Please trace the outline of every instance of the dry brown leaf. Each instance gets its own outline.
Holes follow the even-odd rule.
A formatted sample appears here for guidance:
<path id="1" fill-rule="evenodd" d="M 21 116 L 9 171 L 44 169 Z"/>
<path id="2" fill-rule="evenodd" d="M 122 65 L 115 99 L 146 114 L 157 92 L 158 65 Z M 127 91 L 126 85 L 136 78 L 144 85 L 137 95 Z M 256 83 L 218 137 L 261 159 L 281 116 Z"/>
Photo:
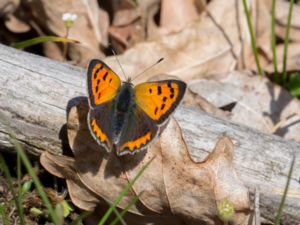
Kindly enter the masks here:
<path id="1" fill-rule="evenodd" d="M 80 180 L 74 168 L 74 159 L 70 157 L 58 155 L 54 155 L 50 153 L 45 151 L 40 157 L 40 161 L 44 168 L 51 173 L 56 176 L 66 179 L 68 190 L 73 203 L 80 208 L 84 210 L 91 211 L 96 207 L 99 202 L 99 195 L 98 197 L 92 192 L 87 188 L 85 186 Z"/>
<path id="2" fill-rule="evenodd" d="M 266 78 L 262 78 L 256 75 L 250 75 L 246 73 L 236 72 L 232 72 L 218 81 L 208 80 L 194 81 L 189 87 L 192 92 L 202 96 L 217 107 L 223 107 L 232 104 L 233 107 L 230 118 L 233 121 L 249 126 L 267 133 L 271 133 L 276 123 L 300 111 L 300 104 L 299 100 L 293 97 L 285 90 L 279 86 L 272 83 Z M 299 116 L 295 116 L 292 120 L 286 121 L 288 122 L 275 133 L 287 139 L 300 141 L 300 129 Z"/>
<path id="3" fill-rule="evenodd" d="M 141 25 L 141 19 L 142 17 L 141 8 L 134 5 L 132 1 L 126 1 L 122 4 L 118 5 L 115 9 L 112 26 L 108 30 L 110 36 L 111 36 L 114 47 L 119 53 L 123 52 L 124 50 L 128 48 L 135 43 L 141 41 L 145 39 L 145 35 L 144 30 Z"/>
<path id="4" fill-rule="evenodd" d="M 146 31 L 150 32 L 146 27 L 146 21 L 149 16 L 149 8 L 151 8 L 153 4 L 158 6 L 159 2 L 156 0 L 147 0 L 139 2 L 136 6 L 133 1 L 127 0 L 120 3 L 122 4 L 112 3 L 112 6 L 114 10 L 112 26 L 109 29 L 109 34 L 111 38 L 112 43 L 117 52 L 122 53 L 122 52 L 136 43 L 146 40 Z"/>
<path id="5" fill-rule="evenodd" d="M 66 30 L 62 17 L 63 14 L 68 12 L 77 14 L 78 17 L 69 33 L 69 37 L 80 41 L 81 45 L 69 45 L 69 57 L 79 65 L 86 65 L 91 58 L 100 58 L 102 54 L 98 45 L 105 43 L 102 38 L 106 36 L 106 31 L 102 30 L 101 23 L 107 24 L 108 16 L 103 16 L 103 12 L 101 12 L 102 17 L 100 19 L 100 12 L 98 4 L 96 0 L 61 1 L 57 0 L 50 1 L 44 0 L 34 0 L 29 2 L 28 1 L 28 6 L 31 10 L 33 16 L 33 20 L 48 34 L 60 36 L 65 36 Z M 48 56 L 48 51 L 44 53 Z"/>
<path id="6" fill-rule="evenodd" d="M 210 3 L 207 8 L 209 13 L 203 13 L 199 21 L 187 27 L 183 30 L 175 34 L 163 36 L 162 38 L 154 41 L 137 44 L 132 48 L 128 50 L 119 58 L 126 74 L 133 76 L 163 56 L 166 60 L 151 70 L 151 74 L 169 74 L 176 75 L 181 79 L 187 82 L 193 79 L 205 76 L 209 76 L 212 74 L 225 73 L 233 70 L 236 65 L 237 59 L 241 51 L 240 32 L 236 15 L 239 10 L 239 15 L 243 16 L 243 10 L 241 5 L 236 9 L 236 1 L 232 0 L 228 1 L 224 6 L 224 1 L 216 0 Z M 116 63 L 114 56 L 106 60 L 118 74 L 122 73 Z M 146 80 L 151 76 L 146 72 L 142 80 Z M 134 81 L 138 82 L 138 79 Z"/>
<path id="7" fill-rule="evenodd" d="M 293 43 L 289 43 L 287 54 L 286 68 L 288 73 L 289 72 L 300 71 L 300 53 L 299 51 L 300 47 L 300 43 L 296 42 L 295 43 L 291 42 Z M 279 72 L 281 72 L 283 69 L 283 62 L 284 48 L 284 44 L 280 44 L 276 46 L 277 58 L 277 67 Z M 273 64 L 269 64 L 265 69 L 267 72 L 273 74 L 274 72 L 274 64 L 272 63 Z"/>
<path id="8" fill-rule="evenodd" d="M 20 0 L 2 0 L 0 3 L 0 17 L 2 17 L 8 14 L 10 14 L 14 12 L 19 6 L 20 4 Z"/>
<path id="9" fill-rule="evenodd" d="M 199 16 L 194 0 L 188 0 L 184 1 L 178 0 L 162 0 L 161 4 L 160 23 L 160 27 L 163 31 L 163 33 L 167 34 L 173 32 L 177 32 L 181 30 L 187 26 L 190 23 L 197 20 Z"/>
<path id="10" fill-rule="evenodd" d="M 276 21 L 276 33 L 280 38 L 284 40 L 285 38 L 285 31 L 288 19 L 289 6 L 290 2 L 288 1 L 281 0 L 276 2 L 276 11 L 275 9 L 276 15 L 275 13 Z M 290 40 L 299 42 L 300 40 L 300 23 L 299 19 L 300 15 L 300 6 L 296 4 L 294 4 L 293 9 L 289 38 Z"/>
<path id="11" fill-rule="evenodd" d="M 253 1 L 248 1 L 248 9 L 251 15 L 251 20 L 254 32 L 256 44 L 258 51 L 260 63 L 262 68 L 268 64 L 272 60 L 271 41 L 271 18 L 270 7 L 266 1 L 255 1 L 251 0 Z M 242 33 L 241 38 L 243 42 L 243 48 L 241 53 L 241 57 L 239 59 L 239 64 L 237 69 L 244 69 L 257 70 L 257 68 L 251 45 L 250 33 L 249 30 L 245 15 L 243 13 L 240 17 Z M 242 5 L 242 2 L 236 3 Z"/>
<path id="12" fill-rule="evenodd" d="M 6 16 L 5 25 L 11 32 L 18 33 L 23 33 L 28 32 L 31 28 L 28 24 L 19 19 L 13 14 L 9 14 Z"/>
<path id="13" fill-rule="evenodd" d="M 156 156 L 153 161 L 134 185 L 131 190 L 120 202 L 119 207 L 124 208 L 134 196 L 142 192 L 139 203 L 130 209 L 129 218 L 136 218 L 142 216 L 144 221 L 155 221 L 158 215 L 164 219 L 165 224 L 198 224 L 202 222 L 213 225 L 218 220 L 216 202 L 226 199 L 230 200 L 234 205 L 236 213 L 233 219 L 237 224 L 251 224 L 249 217 L 249 206 L 248 191 L 238 179 L 233 168 L 233 145 L 229 138 L 220 139 L 214 150 L 204 163 L 195 163 L 190 157 L 179 127 L 175 120 L 171 119 L 159 138 L 145 151 L 133 156 L 129 155 L 118 158 L 114 152 L 109 154 L 97 144 L 90 134 L 86 122 L 88 104 L 86 99 L 82 98 L 80 102 L 71 108 L 68 115 L 68 136 L 71 148 L 74 154 L 74 158 L 68 158 L 64 156 L 54 156 L 44 152 L 40 160 L 48 171 L 58 176 L 66 176 L 69 191 L 76 206 L 87 209 L 94 206 L 103 204 L 104 200 L 112 202 L 147 161 Z M 160 220 L 152 224 L 163 224 Z M 73 173 L 74 180 L 69 176 Z"/>

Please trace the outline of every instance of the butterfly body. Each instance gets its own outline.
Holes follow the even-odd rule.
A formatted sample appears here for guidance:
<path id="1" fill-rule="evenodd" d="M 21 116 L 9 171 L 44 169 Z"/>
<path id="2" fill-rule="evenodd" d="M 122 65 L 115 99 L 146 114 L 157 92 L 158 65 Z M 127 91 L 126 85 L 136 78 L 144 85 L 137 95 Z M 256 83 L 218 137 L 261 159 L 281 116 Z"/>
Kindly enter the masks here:
<path id="1" fill-rule="evenodd" d="M 105 147 L 108 151 L 115 150 L 119 156 L 128 153 L 133 154 L 147 147 L 155 138 L 158 134 L 159 128 L 169 117 L 181 100 L 184 94 L 187 85 L 184 82 L 176 80 L 168 80 L 153 82 L 147 82 L 139 84 L 135 86 L 129 80 L 125 82 L 121 82 L 120 78 L 104 63 L 99 60 L 92 60 L 89 65 L 87 77 L 89 101 L 90 109 L 88 115 L 88 124 L 92 135 L 99 144 Z"/>
<path id="2" fill-rule="evenodd" d="M 134 112 L 135 105 L 134 100 L 134 94 L 132 84 L 127 82 L 124 82 L 120 88 L 119 92 L 118 93 L 113 101 L 113 109 L 111 121 L 111 128 L 112 136 L 113 144 L 117 144 L 124 126 L 128 121 L 129 119 L 130 114 Z"/>

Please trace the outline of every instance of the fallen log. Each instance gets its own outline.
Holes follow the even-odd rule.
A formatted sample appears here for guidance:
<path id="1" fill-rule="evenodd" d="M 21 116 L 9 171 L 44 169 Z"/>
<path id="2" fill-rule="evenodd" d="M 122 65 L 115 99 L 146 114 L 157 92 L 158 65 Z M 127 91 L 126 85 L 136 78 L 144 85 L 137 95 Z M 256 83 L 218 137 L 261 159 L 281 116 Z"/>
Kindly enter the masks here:
<path id="1" fill-rule="evenodd" d="M 81 68 L 64 63 L 55 61 L 0 45 L 0 107 L 1 111 L 0 136 L 0 150 L 13 151 L 13 146 L 10 141 L 10 128 L 15 134 L 17 139 L 29 153 L 38 155 L 45 150 L 56 154 L 61 154 L 64 145 L 68 143 L 66 132 L 66 117 L 69 106 L 80 96 L 86 96 L 86 80 L 85 71 Z M 200 162 L 204 161 L 211 151 L 219 138 L 225 135 L 231 138 L 235 144 L 234 159 L 235 168 L 245 185 L 259 194 L 261 215 L 268 220 L 274 220 L 276 211 L 279 205 L 285 184 L 292 157 L 296 156 L 296 160 L 290 185 L 290 189 L 284 209 L 283 224 L 297 224 L 300 220 L 300 207 L 299 194 L 300 184 L 299 180 L 300 174 L 300 144 L 292 141 L 288 141 L 276 136 L 262 133 L 250 128 L 211 116 L 203 112 L 183 107 L 180 107 L 174 115 L 182 130 L 184 139 L 188 147 L 191 157 L 196 161 Z"/>

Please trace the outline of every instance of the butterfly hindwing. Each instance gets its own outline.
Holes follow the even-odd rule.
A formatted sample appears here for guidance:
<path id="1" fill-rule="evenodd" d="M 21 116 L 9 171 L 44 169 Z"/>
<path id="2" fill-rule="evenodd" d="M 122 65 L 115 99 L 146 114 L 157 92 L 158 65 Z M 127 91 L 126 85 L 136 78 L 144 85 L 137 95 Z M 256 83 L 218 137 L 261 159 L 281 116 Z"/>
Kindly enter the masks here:
<path id="1" fill-rule="evenodd" d="M 164 81 L 151 82 L 147 82 L 139 84 L 134 88 L 134 92 L 136 104 L 153 120 L 158 124 L 162 124 L 169 116 L 175 109 L 182 99 L 184 95 L 186 89 L 186 85 L 184 82 L 177 80 L 162 80 Z"/>
<path id="2" fill-rule="evenodd" d="M 88 68 L 87 77 L 87 82 L 88 92 L 90 105 L 93 109 L 96 106 L 101 104 L 112 99 L 116 96 L 121 84 L 121 81 L 119 77 L 103 62 L 99 60 L 95 59 L 93 59 L 89 64 Z"/>
<path id="3" fill-rule="evenodd" d="M 127 121 L 124 123 L 123 130 L 119 139 L 119 141 L 116 147 L 117 153 L 118 155 L 122 155 L 128 153 L 132 154 L 137 152 L 147 147 L 157 135 L 158 131 L 158 127 L 152 120 L 139 106 L 135 106 L 132 110 Z"/>
<path id="4" fill-rule="evenodd" d="M 98 143 L 99 144 L 105 147 L 108 152 L 112 149 L 112 134 L 110 122 L 112 120 L 113 110 L 113 101 L 108 101 L 99 105 L 92 109 L 90 109 L 88 116 L 88 123 L 89 129 L 91 133 L 94 138 Z"/>

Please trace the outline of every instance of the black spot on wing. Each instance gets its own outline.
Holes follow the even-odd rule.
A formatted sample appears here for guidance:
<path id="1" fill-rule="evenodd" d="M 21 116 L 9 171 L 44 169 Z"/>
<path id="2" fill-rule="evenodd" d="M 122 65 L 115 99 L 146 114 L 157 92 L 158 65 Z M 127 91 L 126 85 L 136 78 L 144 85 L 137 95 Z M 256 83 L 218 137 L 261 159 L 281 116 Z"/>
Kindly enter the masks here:
<path id="1" fill-rule="evenodd" d="M 167 99 L 168 98 L 164 96 L 163 98 L 163 102 L 166 102 Z"/>
<path id="2" fill-rule="evenodd" d="M 149 93 L 151 94 L 152 93 L 152 89 L 150 87 L 149 89 Z"/>
<path id="3" fill-rule="evenodd" d="M 171 94 L 170 97 L 172 100 L 174 98 L 174 94 Z"/>
<path id="4" fill-rule="evenodd" d="M 161 110 L 163 110 L 165 106 L 165 104 L 162 104 L 161 106 Z"/>
<path id="5" fill-rule="evenodd" d="M 102 65 L 98 68 L 97 68 L 94 74 L 94 79 L 98 78 L 97 77 L 97 73 L 98 75 L 99 71 L 103 69 L 103 65 Z"/>
<path id="6" fill-rule="evenodd" d="M 157 89 L 157 93 L 159 96 L 162 92 L 161 86 L 158 86 Z"/>
<path id="7" fill-rule="evenodd" d="M 107 70 L 103 77 L 104 82 L 105 81 L 107 77 L 108 73 Z"/>
<path id="8" fill-rule="evenodd" d="M 158 109 L 158 107 L 156 107 L 154 113 L 156 116 Z"/>

